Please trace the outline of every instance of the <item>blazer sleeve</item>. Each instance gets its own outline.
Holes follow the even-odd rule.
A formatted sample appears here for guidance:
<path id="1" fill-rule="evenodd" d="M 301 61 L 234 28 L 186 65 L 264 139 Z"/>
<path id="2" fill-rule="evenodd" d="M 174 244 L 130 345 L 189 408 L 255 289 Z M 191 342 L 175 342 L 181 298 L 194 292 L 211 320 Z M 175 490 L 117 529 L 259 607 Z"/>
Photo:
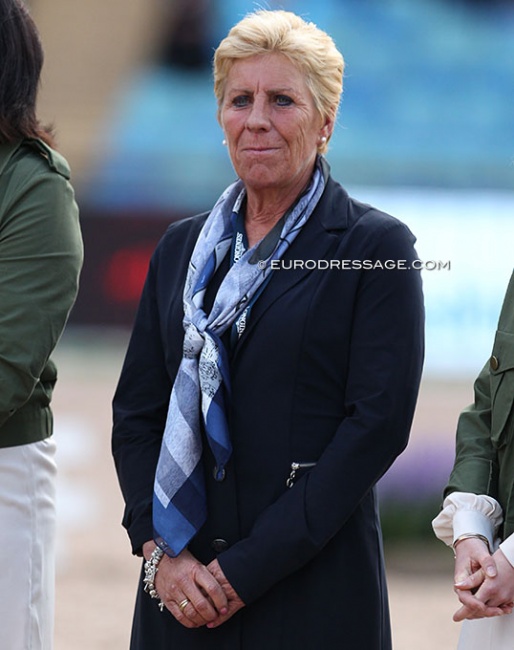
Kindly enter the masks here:
<path id="1" fill-rule="evenodd" d="M 182 357 L 182 345 L 184 333 L 182 326 L 183 310 L 182 301 L 183 289 L 190 256 L 207 213 L 172 223 L 167 229 L 152 256 L 120 377 L 113 400 L 112 452 L 125 506 L 122 524 L 128 532 L 133 553 L 140 555 L 142 545 L 153 538 L 152 507 L 154 478 L 160 452 L 172 385 Z"/>
<path id="2" fill-rule="evenodd" d="M 418 271 L 373 269 L 362 272 L 359 291 L 353 310 L 353 327 L 346 393 L 344 397 L 347 416 L 339 425 L 331 441 L 312 470 L 286 491 L 257 520 L 249 536 L 228 549 L 217 558 L 226 576 L 246 604 L 252 602 L 276 583 L 309 562 L 341 530 L 361 501 L 406 446 L 418 392 L 424 351 L 424 310 L 420 275 Z M 398 222 L 383 232 L 375 233 L 373 248 L 367 259 L 382 260 L 406 260 L 408 266 L 417 258 L 412 234 L 404 225 Z"/>
<path id="3" fill-rule="evenodd" d="M 113 400 L 113 416 L 112 449 L 116 469 L 125 504 L 122 522 L 128 533 L 134 554 L 141 554 L 142 545 L 153 538 L 152 509 L 153 483 L 162 440 L 163 431 L 172 383 L 165 364 L 165 353 L 162 342 L 157 294 L 157 272 L 159 253 L 158 248 L 152 259 L 143 290 L 119 381 Z"/>

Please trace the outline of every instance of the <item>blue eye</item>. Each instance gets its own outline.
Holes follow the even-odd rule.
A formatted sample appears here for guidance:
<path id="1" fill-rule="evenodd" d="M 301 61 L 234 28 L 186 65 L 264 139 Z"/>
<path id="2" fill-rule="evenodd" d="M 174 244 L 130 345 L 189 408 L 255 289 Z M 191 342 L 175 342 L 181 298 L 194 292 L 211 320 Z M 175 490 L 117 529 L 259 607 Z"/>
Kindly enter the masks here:
<path id="1" fill-rule="evenodd" d="M 232 101 L 232 105 L 236 107 L 244 107 L 248 105 L 250 101 L 250 99 L 248 95 L 240 95 L 235 97 Z"/>
<path id="2" fill-rule="evenodd" d="M 289 106 L 293 104 L 293 100 L 289 96 L 278 94 L 280 95 L 276 95 L 275 100 L 278 106 Z"/>

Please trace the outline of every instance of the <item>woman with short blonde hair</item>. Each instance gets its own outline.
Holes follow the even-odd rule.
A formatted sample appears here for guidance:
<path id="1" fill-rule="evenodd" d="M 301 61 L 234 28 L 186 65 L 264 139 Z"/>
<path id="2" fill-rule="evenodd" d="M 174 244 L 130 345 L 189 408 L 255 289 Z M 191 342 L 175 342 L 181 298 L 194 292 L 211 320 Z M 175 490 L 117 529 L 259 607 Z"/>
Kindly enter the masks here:
<path id="1" fill-rule="evenodd" d="M 322 118 L 329 117 L 335 121 L 343 89 L 344 59 L 330 36 L 311 22 L 306 22 L 298 16 L 290 12 L 261 10 L 247 16 L 232 28 L 216 50 L 214 58 L 214 90 L 219 108 L 223 102 L 227 77 L 233 63 L 237 60 L 263 54 L 275 53 L 285 55 L 305 76 L 305 80 L 314 100 L 316 107 Z M 327 151 L 330 134 L 318 149 L 321 154 Z"/>
<path id="2" fill-rule="evenodd" d="M 347 649 L 391 650 L 387 594 L 375 484 L 407 443 L 420 378 L 423 355 L 423 302 L 413 236 L 405 225 L 387 214 L 352 199 L 332 177 L 323 153 L 334 127 L 342 87 L 343 59 L 328 34 L 287 11 L 257 11 L 236 25 L 216 50 L 214 65 L 218 115 L 237 180 L 223 192 L 211 211 L 170 226 L 154 254 L 114 401 L 113 453 L 126 505 L 124 521 L 135 553 L 144 557 L 132 632 L 131 650 L 293 650 Z M 390 269 L 391 260 L 402 260 L 402 269 Z M 341 270 L 345 261 L 356 262 L 354 269 Z"/>

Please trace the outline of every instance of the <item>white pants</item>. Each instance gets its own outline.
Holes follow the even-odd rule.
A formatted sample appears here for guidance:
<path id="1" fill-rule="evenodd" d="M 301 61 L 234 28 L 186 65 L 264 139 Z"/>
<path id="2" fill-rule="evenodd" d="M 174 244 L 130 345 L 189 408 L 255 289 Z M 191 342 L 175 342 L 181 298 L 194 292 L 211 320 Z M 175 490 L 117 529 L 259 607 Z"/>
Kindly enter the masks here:
<path id="1" fill-rule="evenodd" d="M 458 650 L 512 650 L 514 647 L 514 614 L 504 615 L 504 616 L 466 621 L 463 622 L 458 646 Z"/>
<path id="2" fill-rule="evenodd" d="M 55 497 L 55 442 L 50 438 L 43 441 L 15 447 L 0 448 L 0 647 L 9 650 L 52 650 L 53 640 L 55 582 L 55 548 L 56 526 Z"/>

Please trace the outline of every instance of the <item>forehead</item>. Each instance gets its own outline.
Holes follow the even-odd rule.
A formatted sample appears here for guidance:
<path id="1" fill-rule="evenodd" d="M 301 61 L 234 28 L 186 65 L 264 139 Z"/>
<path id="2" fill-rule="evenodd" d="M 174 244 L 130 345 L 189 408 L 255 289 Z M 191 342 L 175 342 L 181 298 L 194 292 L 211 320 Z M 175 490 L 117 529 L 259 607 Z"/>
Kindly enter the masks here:
<path id="1" fill-rule="evenodd" d="M 282 54 L 276 53 L 262 54 L 234 61 L 227 75 L 227 89 L 245 89 L 250 90 L 257 87 L 267 90 L 288 89 L 298 92 L 308 92 L 305 76 L 292 61 Z"/>

